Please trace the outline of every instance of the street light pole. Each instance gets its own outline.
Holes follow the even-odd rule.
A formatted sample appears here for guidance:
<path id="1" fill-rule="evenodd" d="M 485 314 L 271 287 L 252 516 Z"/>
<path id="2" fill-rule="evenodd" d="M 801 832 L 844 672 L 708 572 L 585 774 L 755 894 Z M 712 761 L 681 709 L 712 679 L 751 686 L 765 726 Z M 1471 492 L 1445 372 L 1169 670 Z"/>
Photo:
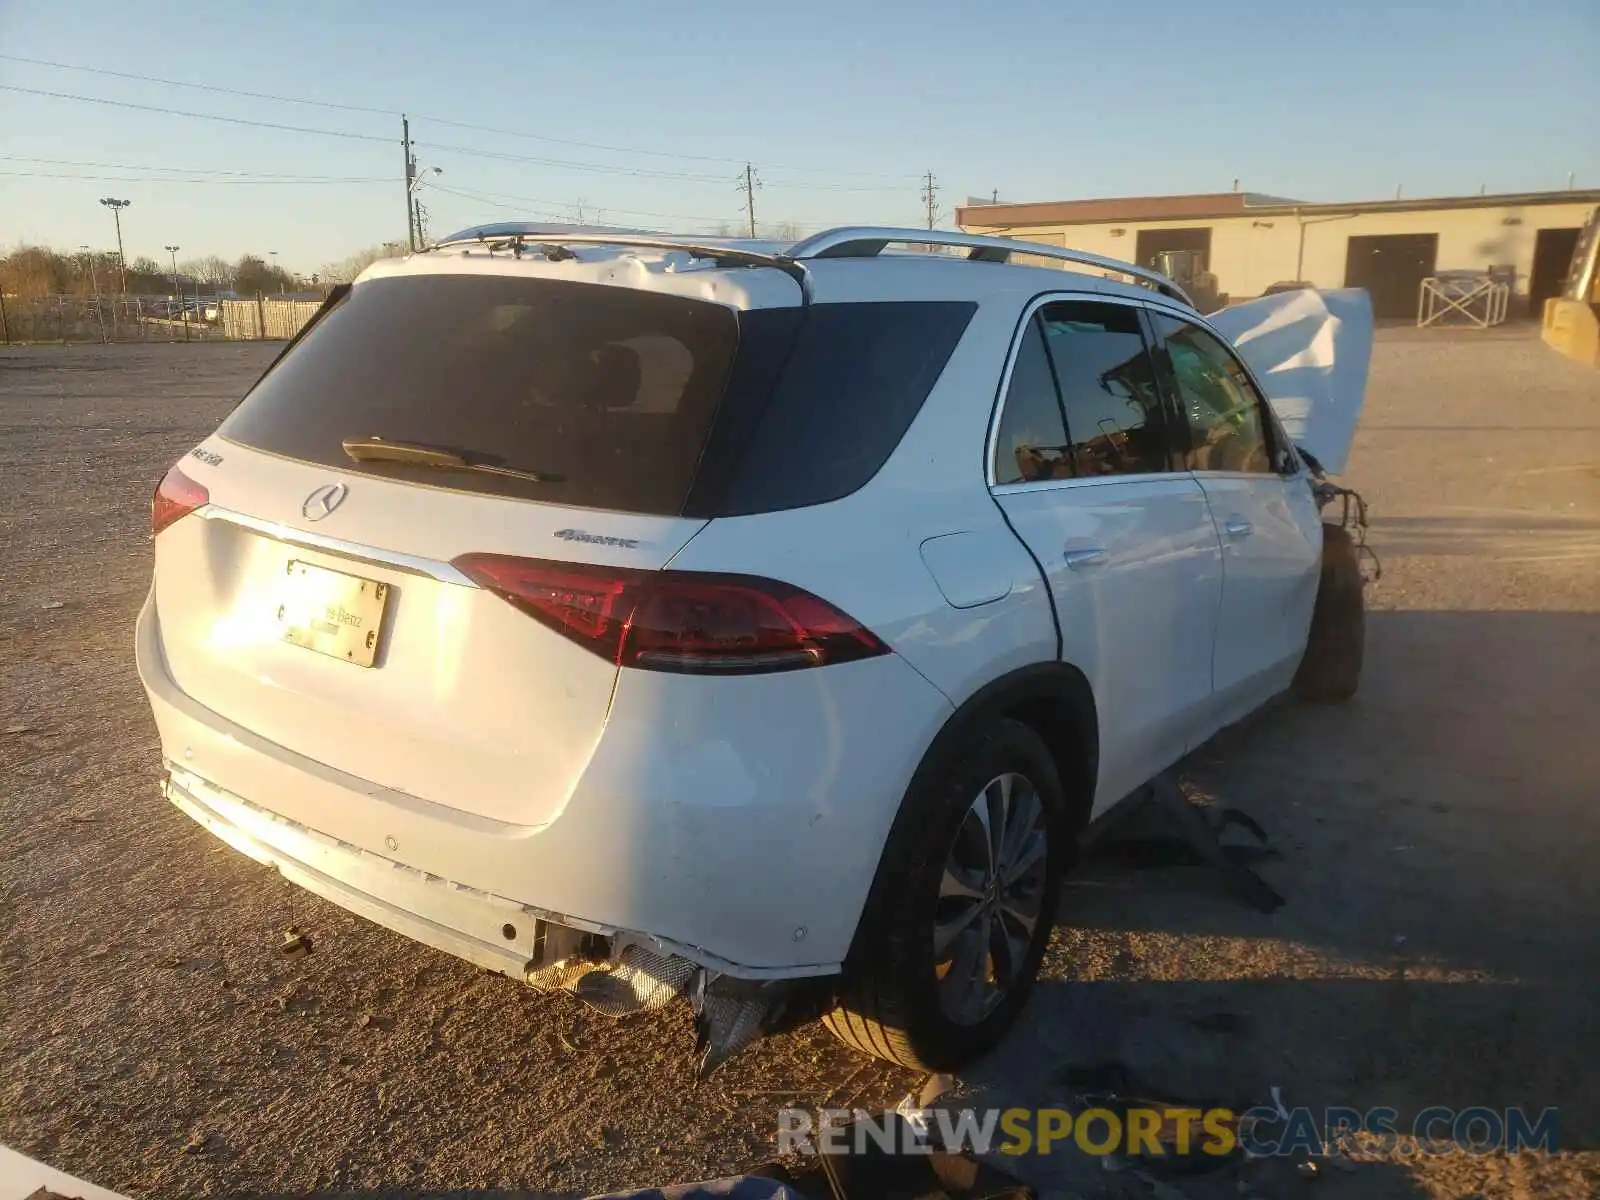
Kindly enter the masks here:
<path id="1" fill-rule="evenodd" d="M 283 295 L 285 290 L 283 277 L 278 271 L 277 260 L 278 251 L 274 250 L 269 250 L 269 255 L 271 259 L 273 274 L 278 277 L 280 285 L 280 295 Z"/>
<path id="2" fill-rule="evenodd" d="M 184 306 L 184 299 L 179 279 L 176 263 L 176 254 L 182 247 L 168 244 L 164 246 L 171 256 L 173 284 L 176 295 L 179 319 L 183 321 L 185 332 L 185 340 L 189 340 L 189 331 L 188 314 Z"/>
<path id="3" fill-rule="evenodd" d="M 131 205 L 131 200 L 106 197 L 99 201 L 102 205 L 110 208 L 113 212 L 117 237 L 121 290 L 125 298 L 127 293 L 126 280 L 126 263 L 120 227 L 120 211 Z"/>

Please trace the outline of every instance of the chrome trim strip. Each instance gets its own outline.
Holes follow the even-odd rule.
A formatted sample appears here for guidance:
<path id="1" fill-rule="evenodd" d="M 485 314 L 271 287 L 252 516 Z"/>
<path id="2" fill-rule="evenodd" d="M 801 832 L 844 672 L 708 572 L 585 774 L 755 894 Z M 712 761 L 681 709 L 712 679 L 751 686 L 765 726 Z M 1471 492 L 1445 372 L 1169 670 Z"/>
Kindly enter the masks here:
<path id="1" fill-rule="evenodd" d="M 194 515 L 210 520 L 225 521 L 283 543 L 323 551 L 460 586 L 479 587 L 476 582 L 449 563 L 316 534 L 247 515 L 212 504 L 207 504 L 196 510 Z"/>

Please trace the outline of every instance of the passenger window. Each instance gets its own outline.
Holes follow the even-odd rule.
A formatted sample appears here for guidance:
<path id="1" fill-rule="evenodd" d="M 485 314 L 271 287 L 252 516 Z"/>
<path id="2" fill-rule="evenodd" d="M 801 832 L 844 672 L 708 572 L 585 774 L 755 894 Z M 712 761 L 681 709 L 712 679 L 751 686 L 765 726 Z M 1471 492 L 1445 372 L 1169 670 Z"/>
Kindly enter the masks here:
<path id="1" fill-rule="evenodd" d="M 1074 473 L 1080 477 L 1161 472 L 1171 469 L 1171 449 L 1152 360 L 1143 334 L 1138 310 L 1130 306 L 1081 301 L 1052 302 L 1041 311 L 1042 326 L 1064 409 Z"/>
<path id="2" fill-rule="evenodd" d="M 994 476 L 996 483 L 1028 482 L 1072 476 L 1065 429 L 1057 394 L 1037 317 L 1030 320 L 1017 354 L 1005 400 L 995 447 Z"/>
<path id="3" fill-rule="evenodd" d="M 1273 472 L 1272 450 L 1264 421 L 1264 402 L 1236 357 L 1218 338 L 1197 326 L 1164 315 L 1152 314 L 1165 350 L 1176 400 L 1189 431 L 1185 465 L 1192 471 Z"/>

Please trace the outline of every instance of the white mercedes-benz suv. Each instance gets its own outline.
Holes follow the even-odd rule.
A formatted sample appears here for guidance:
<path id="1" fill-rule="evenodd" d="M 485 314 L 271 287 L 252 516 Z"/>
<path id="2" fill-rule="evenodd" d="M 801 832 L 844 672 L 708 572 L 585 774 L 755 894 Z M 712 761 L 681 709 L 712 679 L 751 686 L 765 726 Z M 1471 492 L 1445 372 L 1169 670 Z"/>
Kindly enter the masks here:
<path id="1" fill-rule="evenodd" d="M 221 424 L 166 475 L 153 498 L 154 584 L 137 624 L 137 663 L 161 734 L 168 798 L 218 836 L 312 891 L 419 941 L 539 987 L 567 987 L 613 1013 L 689 998 L 713 1062 L 759 1032 L 814 1013 L 857 1048 L 912 1066 L 948 1066 L 992 1046 L 1024 1004 L 1053 923 L 1056 888 L 1084 825 L 1224 727 L 1289 687 L 1330 700 L 1354 691 L 1362 620 L 1347 538 L 1319 518 L 1316 459 L 1340 471 L 1365 384 L 1371 317 L 1349 294 L 1272 296 L 1228 338 L 1153 271 L 1067 249 L 920 230 L 838 229 L 789 247 L 511 224 L 470 229 L 405 260 L 379 263 L 334 295 Z M 1249 346 L 1285 367 L 1271 405 Z"/>

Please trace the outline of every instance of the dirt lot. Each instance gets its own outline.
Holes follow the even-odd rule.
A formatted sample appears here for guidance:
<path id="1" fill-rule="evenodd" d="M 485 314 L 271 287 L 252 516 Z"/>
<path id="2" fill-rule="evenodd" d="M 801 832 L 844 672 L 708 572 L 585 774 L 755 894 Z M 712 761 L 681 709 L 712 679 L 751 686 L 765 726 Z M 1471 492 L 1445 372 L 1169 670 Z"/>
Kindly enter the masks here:
<path id="1" fill-rule="evenodd" d="M 261 344 L 0 350 L 0 847 L 0 1141 L 106 1186 L 141 1195 L 500 1188 L 564 1194 L 725 1174 L 770 1156 L 777 1106 L 893 1105 L 918 1080 L 847 1054 L 816 1028 L 768 1041 L 697 1086 L 690 1073 L 692 1028 L 682 1010 L 616 1024 L 421 948 L 302 894 L 210 838 L 157 796 L 158 744 L 131 667 L 131 625 L 148 580 L 147 497 L 160 473 L 211 427 L 275 348 Z M 1269 917 L 1225 899 L 1205 870 L 1098 856 L 1068 887 L 1047 973 L 1020 1033 L 961 1081 L 980 1103 L 1060 1103 L 1082 1069 L 1117 1062 L 1155 1095 L 1258 1103 L 1275 1084 L 1289 1105 L 1421 1106 L 1560 1107 L 1561 1158 L 1456 1156 L 1326 1170 L 1315 1187 L 1326 1197 L 1584 1196 L 1600 1188 L 1600 685 L 1600 377 L 1552 355 L 1524 328 L 1485 334 L 1382 333 L 1351 478 L 1371 499 L 1385 578 L 1371 591 L 1367 679 L 1356 703 L 1327 712 L 1281 705 L 1207 747 L 1186 768 L 1193 787 L 1248 810 L 1270 830 L 1282 854 L 1262 869 L 1289 902 Z M 1236 1197 L 1242 1177 L 1261 1195 L 1294 1195 L 1307 1186 L 1274 1162 L 1159 1183 L 1064 1154 L 1015 1164 L 1053 1195 Z M 294 962 L 274 949 L 291 919 L 312 932 L 317 952 Z"/>

